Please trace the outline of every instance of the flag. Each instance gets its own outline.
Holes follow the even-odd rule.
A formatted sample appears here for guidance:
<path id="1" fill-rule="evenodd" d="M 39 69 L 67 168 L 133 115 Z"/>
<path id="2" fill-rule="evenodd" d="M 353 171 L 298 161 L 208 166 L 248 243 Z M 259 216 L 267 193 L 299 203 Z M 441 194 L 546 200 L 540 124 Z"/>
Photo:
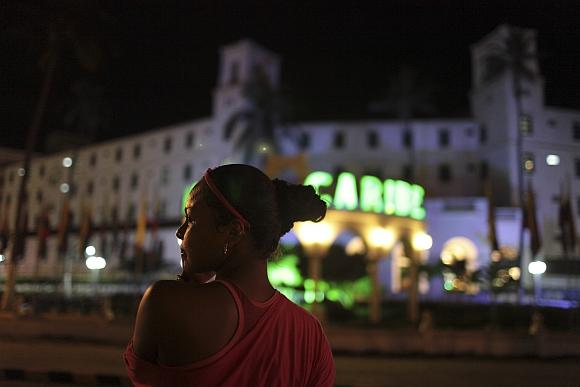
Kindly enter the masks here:
<path id="1" fill-rule="evenodd" d="M 485 182 L 485 194 L 487 198 L 488 204 L 487 220 L 488 222 L 488 238 L 490 245 L 492 251 L 499 251 L 499 243 L 497 239 L 496 227 L 495 220 L 495 206 L 493 198 L 493 193 L 491 179 L 488 177 Z"/>
<path id="2" fill-rule="evenodd" d="M 570 197 L 570 190 L 568 185 L 565 193 L 564 190 L 563 184 L 561 184 L 559 206 L 559 219 L 558 221 L 561 232 L 561 241 L 563 254 L 567 256 L 575 254 L 576 246 L 576 233 L 574 219 L 574 215 L 572 209 Z"/>
<path id="3" fill-rule="evenodd" d="M 7 248 L 9 237 L 9 232 L 8 209 L 8 205 L 6 205 L 4 210 L 2 214 L 2 220 L 0 224 L 0 254 L 4 254 L 4 253 Z"/>
<path id="4" fill-rule="evenodd" d="M 58 228 L 58 252 L 62 255 L 67 253 L 68 247 L 68 237 L 71 217 L 69 199 L 67 195 L 65 197 L 61 211 L 61 215 Z"/>
<path id="5" fill-rule="evenodd" d="M 45 260 L 47 257 L 47 246 L 48 238 L 50 234 L 50 220 L 48 210 L 45 206 L 38 217 L 37 222 L 37 235 L 38 247 L 37 254 L 39 260 Z"/>
<path id="6" fill-rule="evenodd" d="M 80 226 L 79 233 L 79 242 L 78 249 L 79 249 L 78 253 L 80 258 L 84 258 L 85 250 L 89 243 L 92 233 L 92 212 L 89 206 L 83 206 L 83 213 Z"/>
<path id="7" fill-rule="evenodd" d="M 532 255 L 532 257 L 535 257 L 539 251 L 541 247 L 541 239 L 536 219 L 535 199 L 535 195 L 532 187 L 532 183 L 529 181 L 525 199 L 523 223 L 523 227 L 528 229 L 530 233 L 530 244 Z"/>
<path id="8" fill-rule="evenodd" d="M 136 272 L 142 272 L 144 247 L 147 225 L 147 203 L 146 199 L 142 199 L 139 210 L 137 221 L 134 244 L 135 247 L 134 251 L 135 263 L 135 268 Z"/>

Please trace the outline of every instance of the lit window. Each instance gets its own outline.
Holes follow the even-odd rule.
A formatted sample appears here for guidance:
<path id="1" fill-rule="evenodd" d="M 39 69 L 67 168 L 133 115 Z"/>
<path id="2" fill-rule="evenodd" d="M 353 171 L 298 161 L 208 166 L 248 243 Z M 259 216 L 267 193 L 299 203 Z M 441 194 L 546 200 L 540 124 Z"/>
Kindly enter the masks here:
<path id="1" fill-rule="evenodd" d="M 580 159 L 576 158 L 578 159 L 575 159 L 575 175 L 580 178 Z"/>
<path id="2" fill-rule="evenodd" d="M 524 155 L 523 162 L 523 166 L 525 171 L 529 173 L 531 173 L 534 171 L 535 167 L 535 163 L 533 154 L 529 153 L 528 153 Z"/>
<path id="3" fill-rule="evenodd" d="M 556 166 L 560 164 L 560 158 L 558 155 L 552 154 L 550 154 L 546 156 L 546 164 L 550 166 Z"/>

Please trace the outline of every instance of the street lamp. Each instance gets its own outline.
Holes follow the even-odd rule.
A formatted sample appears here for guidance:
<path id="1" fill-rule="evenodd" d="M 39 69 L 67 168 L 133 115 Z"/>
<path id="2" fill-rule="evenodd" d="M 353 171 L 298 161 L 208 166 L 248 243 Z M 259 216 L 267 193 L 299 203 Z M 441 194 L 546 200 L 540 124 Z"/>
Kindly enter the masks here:
<path id="1" fill-rule="evenodd" d="M 536 305 L 540 299 L 541 295 L 541 278 L 542 274 L 546 271 L 547 267 L 546 263 L 542 261 L 534 261 L 529 263 L 528 268 L 528 272 L 533 275 L 534 281 L 534 298 Z"/>
<path id="2" fill-rule="evenodd" d="M 371 281 L 372 289 L 371 296 L 369 302 L 369 318 L 372 323 L 376 323 L 380 322 L 381 316 L 381 301 L 382 295 L 378 275 L 378 262 L 392 247 L 395 241 L 395 235 L 392 230 L 379 227 L 369 229 L 367 234 L 368 246 L 368 256 L 366 268 Z"/>
<path id="3" fill-rule="evenodd" d="M 410 269 L 411 287 L 408 300 L 408 317 L 411 322 L 414 323 L 418 320 L 419 314 L 418 284 L 419 280 L 419 259 L 424 254 L 432 247 L 433 243 L 432 237 L 428 234 L 422 231 L 420 231 L 413 234 L 410 239 L 410 249 L 406 252 L 411 263 Z"/>
<path id="4" fill-rule="evenodd" d="M 337 231 L 328 223 L 323 221 L 318 223 L 310 222 L 300 223 L 294 226 L 295 233 L 303 248 L 307 255 L 309 265 L 308 276 L 313 280 L 314 284 L 313 288 L 314 296 L 312 302 L 312 311 L 315 316 L 322 320 L 323 318 L 322 311 L 317 302 L 318 281 L 320 280 L 321 275 L 322 259 L 333 241 Z"/>

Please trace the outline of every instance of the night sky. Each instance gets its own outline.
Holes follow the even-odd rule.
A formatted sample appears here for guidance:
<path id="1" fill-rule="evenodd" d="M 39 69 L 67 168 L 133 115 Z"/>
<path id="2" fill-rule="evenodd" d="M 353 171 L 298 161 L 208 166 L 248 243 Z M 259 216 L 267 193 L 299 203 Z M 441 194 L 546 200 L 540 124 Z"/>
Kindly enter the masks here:
<path id="1" fill-rule="evenodd" d="M 283 91 L 297 105 L 296 120 L 383 118 L 368 112 L 368 103 L 380 98 L 389 78 L 402 65 L 415 67 L 421 80 L 435 84 L 436 117 L 469 116 L 470 58 L 469 47 L 500 24 L 506 23 L 538 30 L 541 69 L 546 81 L 546 98 L 549 105 L 580 109 L 580 6 L 578 1 L 417 1 L 277 1 L 267 2 L 217 1 L 89 1 L 85 12 L 72 8 L 76 1 L 47 1 L 5 0 L 1 7 L 0 34 L 0 146 L 22 147 L 43 77 L 39 65 L 47 36 L 43 29 L 49 14 L 72 14 L 76 40 L 86 47 L 97 47 L 102 59 L 93 72 L 79 66 L 70 42 L 62 45 L 38 149 L 43 150 L 42 144 L 47 133 L 60 129 L 78 130 L 79 125 L 66 119 L 80 106 L 74 96 L 79 84 L 84 86 L 86 99 L 99 128 L 95 132 L 95 142 L 210 115 L 211 92 L 216 82 L 219 47 L 247 36 L 281 55 Z"/>

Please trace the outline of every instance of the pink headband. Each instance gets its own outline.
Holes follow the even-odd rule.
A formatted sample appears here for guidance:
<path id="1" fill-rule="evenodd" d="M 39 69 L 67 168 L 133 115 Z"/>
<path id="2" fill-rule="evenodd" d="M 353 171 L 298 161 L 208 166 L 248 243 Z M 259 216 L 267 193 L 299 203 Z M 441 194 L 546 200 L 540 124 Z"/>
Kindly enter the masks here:
<path id="1" fill-rule="evenodd" d="M 210 189 L 213 193 L 223 205 L 227 209 L 242 223 L 242 227 L 243 231 L 250 230 L 250 223 L 233 207 L 215 185 L 212 180 L 210 175 L 213 169 L 208 168 L 204 175 L 204 180 Z"/>

